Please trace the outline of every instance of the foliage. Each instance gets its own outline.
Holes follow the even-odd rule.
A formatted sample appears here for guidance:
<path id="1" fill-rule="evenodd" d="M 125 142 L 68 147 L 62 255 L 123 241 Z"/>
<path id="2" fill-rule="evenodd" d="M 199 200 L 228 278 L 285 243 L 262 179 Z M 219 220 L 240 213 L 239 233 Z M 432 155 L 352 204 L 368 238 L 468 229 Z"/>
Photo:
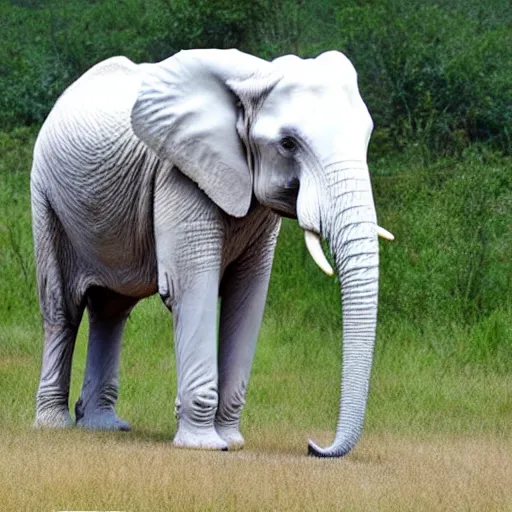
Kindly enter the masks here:
<path id="1" fill-rule="evenodd" d="M 382 246 L 382 261 L 384 276 L 390 288 L 385 288 L 384 306 L 387 314 L 406 313 L 408 317 L 439 317 L 443 315 L 456 322 L 469 323 L 501 307 L 512 299 L 512 262 L 509 256 L 512 243 L 511 219 L 512 203 L 512 179 L 509 160 L 495 159 L 493 155 L 483 155 L 471 150 L 461 161 L 449 160 L 440 161 L 426 169 L 404 169 L 404 164 L 375 173 L 374 189 L 381 222 L 397 236 L 397 243 Z"/>
<path id="2" fill-rule="evenodd" d="M 512 8 L 507 0 L 490 0 L 483 9 L 477 0 L 440 0 L 426 3 L 419 0 L 375 0 L 371 2 L 330 0 L 307 2 L 300 0 L 243 0 L 236 2 L 225 0 L 88 0 L 15 0 L 0 5 L 2 47 L 0 51 L 0 125 L 5 128 L 41 123 L 61 91 L 94 63 L 116 54 L 123 54 L 138 62 L 161 60 L 184 48 L 203 47 L 236 47 L 269 59 L 289 52 L 311 57 L 329 48 L 346 52 L 358 69 L 362 92 L 376 121 L 377 131 L 373 146 L 374 154 L 384 154 L 391 149 L 418 143 L 432 153 L 460 154 L 471 141 L 483 141 L 506 153 L 511 151 L 512 99 L 512 34 L 510 30 Z"/>
<path id="3" fill-rule="evenodd" d="M 512 9 L 503 2 L 494 2 L 490 9 L 475 11 L 475 6 L 450 7 L 440 2 L 382 1 L 343 9 L 338 12 L 341 39 L 347 52 L 351 55 L 361 78 L 361 87 L 384 140 L 388 139 L 394 147 L 402 148 L 411 143 L 420 143 L 435 153 L 459 153 L 472 141 L 487 141 L 506 152 L 511 151 L 512 97 L 512 72 L 509 64 L 512 58 L 512 35 L 509 24 L 512 17 Z M 489 18 L 496 12 L 503 14 L 502 23 L 489 23 Z"/>

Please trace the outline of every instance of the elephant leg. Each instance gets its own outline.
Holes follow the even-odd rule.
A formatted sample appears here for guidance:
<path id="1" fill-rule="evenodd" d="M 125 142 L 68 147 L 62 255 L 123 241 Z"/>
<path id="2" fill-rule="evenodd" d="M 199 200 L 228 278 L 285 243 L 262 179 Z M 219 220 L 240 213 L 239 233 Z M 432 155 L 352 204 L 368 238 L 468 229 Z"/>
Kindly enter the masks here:
<path id="1" fill-rule="evenodd" d="M 154 217 L 154 226 L 158 269 L 158 290 L 163 302 L 173 315 L 174 341 L 176 359 L 177 391 L 175 406 L 177 429 L 173 442 L 174 446 L 181 447 L 219 450 L 226 449 L 227 445 L 216 432 L 214 422 L 218 401 L 217 336 L 217 311 L 224 229 L 219 211 L 195 184 L 178 172 L 163 172 L 158 174 L 155 184 Z"/>
<path id="2" fill-rule="evenodd" d="M 130 430 L 130 425 L 118 417 L 115 411 L 115 406 L 118 396 L 118 385 L 119 365 L 122 335 L 128 315 L 136 303 L 136 299 L 120 295 L 104 288 L 93 287 L 88 290 L 87 299 L 87 306 L 89 318 L 89 336 L 86 366 L 84 379 L 80 397 L 75 407 L 77 426 L 89 429 L 114 430 Z"/>
<path id="3" fill-rule="evenodd" d="M 177 432 L 173 441 L 174 445 L 180 447 L 208 449 L 227 449 L 227 444 L 219 437 L 213 425 L 218 403 L 218 384 L 216 334 L 219 271 L 204 271 L 192 279 L 175 298 L 171 307 L 173 313 L 178 385 L 175 410 L 178 422 Z M 164 303 L 169 306 L 169 300 L 163 295 Z"/>
<path id="4" fill-rule="evenodd" d="M 72 426 L 68 405 L 72 360 L 77 332 L 82 317 L 84 306 L 81 298 L 74 288 L 74 256 L 59 222 L 43 197 L 35 189 L 32 194 L 33 200 L 33 222 L 37 276 L 37 285 L 41 312 L 43 317 L 44 341 L 41 375 L 37 393 L 35 427 L 59 428 Z"/>
<path id="5" fill-rule="evenodd" d="M 264 240 L 249 253 L 228 268 L 221 284 L 221 301 L 219 351 L 219 404 L 215 421 L 216 430 L 231 450 L 241 448 L 245 443 L 239 428 L 241 412 L 245 404 L 245 397 L 258 335 L 262 320 L 270 277 L 275 241 L 273 236 Z"/>
<path id="6" fill-rule="evenodd" d="M 78 327 L 77 323 L 69 320 L 55 323 L 44 320 L 44 343 L 42 367 L 36 402 L 36 417 L 34 423 L 34 427 L 59 428 L 69 427 L 73 425 L 69 412 L 68 405 L 72 359 Z"/>

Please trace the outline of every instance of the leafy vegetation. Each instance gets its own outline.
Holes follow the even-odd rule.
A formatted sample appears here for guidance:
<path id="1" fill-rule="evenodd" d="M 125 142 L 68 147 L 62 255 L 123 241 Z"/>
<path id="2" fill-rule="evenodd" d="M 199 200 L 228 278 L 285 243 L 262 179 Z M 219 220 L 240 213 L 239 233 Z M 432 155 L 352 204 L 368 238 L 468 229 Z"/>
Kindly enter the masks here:
<path id="1" fill-rule="evenodd" d="M 426 3 L 419 0 L 375 0 L 371 2 L 330 0 L 307 2 L 300 0 L 239 0 L 122 0 L 14 0 L 0 5 L 2 47 L 0 53 L 0 126 L 9 127 L 41 123 L 62 90 L 94 63 L 116 54 L 125 55 L 138 62 L 161 60 L 184 48 L 201 47 L 235 47 L 268 58 L 292 52 L 305 57 L 313 56 L 326 49 L 341 49 L 351 58 L 359 72 L 361 89 L 378 127 L 373 147 L 379 155 L 417 143 L 435 154 L 460 154 L 471 142 L 482 141 L 505 153 L 511 152 L 512 98 L 512 31 L 512 6 L 505 0 L 490 0 L 483 8 L 478 0 L 437 0 Z"/>

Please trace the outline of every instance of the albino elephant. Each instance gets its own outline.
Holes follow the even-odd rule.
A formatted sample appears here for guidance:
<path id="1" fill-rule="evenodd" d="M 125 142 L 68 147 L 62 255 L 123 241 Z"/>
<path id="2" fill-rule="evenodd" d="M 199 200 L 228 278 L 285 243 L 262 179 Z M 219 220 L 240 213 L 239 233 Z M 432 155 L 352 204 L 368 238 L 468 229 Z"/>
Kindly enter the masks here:
<path id="1" fill-rule="evenodd" d="M 297 218 L 314 259 L 329 273 L 333 273 L 321 249 L 319 236 L 328 239 L 342 284 L 344 347 L 340 415 L 334 444 L 324 450 L 310 443 L 310 454 L 335 457 L 347 453 L 358 440 L 364 419 L 375 334 L 378 284 L 378 230 L 365 154 L 373 124 L 358 91 L 356 73 L 346 56 L 332 51 L 308 61 L 289 55 L 271 63 L 235 50 L 189 50 L 158 63 L 137 65 L 123 57 L 114 57 L 94 66 L 64 92 L 47 119 L 36 142 L 31 179 L 32 208 L 39 297 L 44 323 L 44 349 L 35 426 L 64 427 L 72 424 L 68 408 L 70 372 L 75 339 L 83 311 L 87 307 L 90 327 L 84 384 L 76 408 L 76 425 L 94 429 L 130 429 L 115 413 L 121 338 L 128 314 L 139 300 L 158 292 L 174 318 L 178 386 L 176 402 L 178 425 L 175 446 L 224 450 L 243 446 L 239 423 L 263 311 L 281 215 Z M 217 297 L 222 297 L 217 349 Z"/>

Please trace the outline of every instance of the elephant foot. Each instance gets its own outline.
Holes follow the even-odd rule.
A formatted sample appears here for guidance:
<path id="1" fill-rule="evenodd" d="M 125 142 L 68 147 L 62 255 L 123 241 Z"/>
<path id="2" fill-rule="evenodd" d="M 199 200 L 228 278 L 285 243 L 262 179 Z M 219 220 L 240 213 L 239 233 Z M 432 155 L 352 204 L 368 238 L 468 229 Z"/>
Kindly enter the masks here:
<path id="1" fill-rule="evenodd" d="M 131 431 L 131 427 L 129 423 L 119 418 L 113 410 L 98 410 L 90 413 L 88 412 L 79 418 L 76 423 L 77 427 L 89 430 L 127 431 Z"/>
<path id="2" fill-rule="evenodd" d="M 62 428 L 69 428 L 73 426 L 73 424 L 67 407 L 63 406 L 56 406 L 52 407 L 45 407 L 37 411 L 35 420 L 33 424 L 33 428 L 53 428 L 57 429 Z"/>
<path id="3" fill-rule="evenodd" d="M 242 449 L 245 443 L 244 439 L 237 426 L 228 426 L 216 425 L 216 430 L 219 435 L 227 444 L 230 451 L 232 450 L 236 451 Z"/>
<path id="4" fill-rule="evenodd" d="M 221 438 L 213 427 L 203 428 L 199 428 L 188 425 L 181 421 L 179 423 L 178 430 L 173 441 L 173 445 L 180 448 L 211 450 L 217 450 L 228 451 L 228 444 Z"/>

